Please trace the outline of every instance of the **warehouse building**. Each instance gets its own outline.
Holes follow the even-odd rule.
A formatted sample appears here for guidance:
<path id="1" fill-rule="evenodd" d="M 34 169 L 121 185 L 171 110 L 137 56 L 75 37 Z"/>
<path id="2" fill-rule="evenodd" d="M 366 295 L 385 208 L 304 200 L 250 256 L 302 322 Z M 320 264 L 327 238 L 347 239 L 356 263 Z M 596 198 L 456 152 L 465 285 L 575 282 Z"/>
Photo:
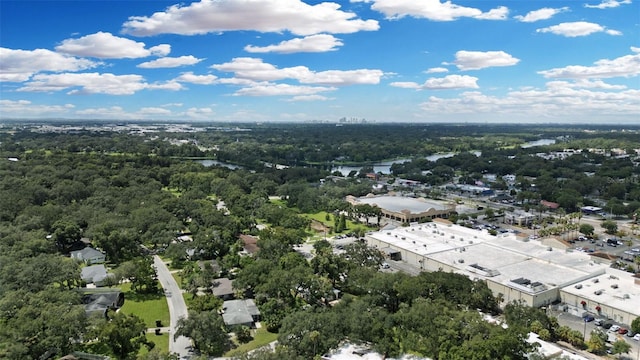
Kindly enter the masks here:
<path id="1" fill-rule="evenodd" d="M 634 277 L 629 272 L 608 268 L 605 273 L 595 277 L 587 279 L 561 289 L 561 299 L 567 310 L 579 316 L 583 316 L 588 313 L 599 318 L 610 319 L 623 324 L 630 324 L 635 318 L 640 317 L 640 278 Z"/>
<path id="2" fill-rule="evenodd" d="M 476 230 L 437 220 L 432 222 L 377 232 L 368 234 L 366 238 L 369 244 L 380 249 L 391 259 L 391 255 L 424 271 L 448 271 L 464 274 L 471 278 L 485 281 L 495 296 L 499 296 L 507 303 L 513 301 L 521 301 L 530 306 L 543 306 L 561 300 L 560 289 L 567 286 L 604 274 L 608 265 L 584 253 L 562 251 L 543 245 L 538 241 L 531 241 L 511 233 L 500 234 L 496 236 L 491 235 L 485 230 Z"/>

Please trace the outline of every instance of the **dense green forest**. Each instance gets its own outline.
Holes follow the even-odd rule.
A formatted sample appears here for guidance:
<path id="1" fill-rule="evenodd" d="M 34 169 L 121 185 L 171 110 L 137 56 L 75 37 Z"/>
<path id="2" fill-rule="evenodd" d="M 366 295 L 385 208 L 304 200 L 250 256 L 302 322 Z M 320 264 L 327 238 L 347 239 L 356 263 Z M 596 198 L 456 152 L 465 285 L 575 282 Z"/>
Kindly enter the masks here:
<path id="1" fill-rule="evenodd" d="M 338 223 L 340 214 L 358 214 L 372 209 L 352 209 L 343 197 L 367 195 L 373 185 L 364 177 L 374 162 L 387 159 L 413 159 L 391 166 L 392 176 L 418 180 L 435 187 L 457 179 L 471 184 L 487 173 L 517 176 L 515 194 L 523 200 L 555 200 L 568 212 L 600 200 L 616 214 L 627 215 L 640 210 L 640 168 L 628 157 L 615 157 L 583 151 L 564 159 L 549 160 L 533 155 L 541 149 L 520 148 L 524 142 L 547 138 L 558 139 L 544 150 L 600 148 L 609 152 L 618 147 L 630 154 L 640 148 L 638 131 L 536 127 L 379 125 L 355 126 L 266 124 L 238 126 L 215 130 L 203 127 L 191 133 L 150 132 L 146 134 L 85 130 L 43 132 L 27 126 L 5 125 L 0 134 L 0 357 L 15 359 L 57 358 L 75 350 L 105 354 L 122 359 L 135 358 L 146 341 L 139 338 L 140 321 L 134 315 L 113 315 L 110 321 L 87 317 L 81 304 L 80 264 L 67 257 L 85 239 L 104 252 L 116 274 L 113 284 L 129 279 L 135 292 L 158 292 L 149 254 L 158 253 L 178 267 L 191 270 L 182 287 L 195 289 L 188 323 L 182 327 L 204 355 L 221 355 L 233 345 L 220 326 L 219 303 L 195 295 L 199 286 L 212 278 L 193 263 L 214 260 L 221 266 L 219 274 L 235 278 L 236 291 L 256 299 L 266 330 L 278 334 L 279 346 L 275 354 L 257 352 L 244 358 L 312 359 L 347 341 L 369 344 L 385 356 L 412 354 L 438 359 L 523 359 L 532 348 L 523 341 L 528 329 L 518 317 L 507 317 L 508 329 L 485 322 L 479 312 L 499 314 L 499 304 L 484 283 L 450 273 L 423 273 L 416 277 L 400 273 L 380 273 L 381 254 L 359 243 L 347 247 L 344 254 L 336 255 L 325 240 L 314 241 L 315 257 L 310 261 L 294 249 L 313 235 L 308 218 L 302 215 L 324 211 Z M 260 252 L 254 257 L 239 257 L 239 234 L 259 235 Z M 337 164 L 354 164 L 363 168 L 351 176 L 321 183 Z M 193 158 L 218 160 L 242 167 L 234 170 L 224 166 L 205 167 Z M 427 155 L 454 151 L 457 155 L 435 161 L 423 159 Z M 540 317 L 551 338 L 557 338 L 555 325 Z M 158 349 L 140 357 L 170 358 Z M 192 236 L 192 243 L 173 241 L 185 232 Z M 335 289 L 343 293 L 341 302 L 330 304 Z M 508 311 L 521 311 L 528 317 L 541 316 L 515 306 Z M 205 336 L 196 329 L 212 329 Z M 506 189 L 506 185 L 498 182 L 493 187 Z M 480 158 L 468 151 L 481 151 Z"/>

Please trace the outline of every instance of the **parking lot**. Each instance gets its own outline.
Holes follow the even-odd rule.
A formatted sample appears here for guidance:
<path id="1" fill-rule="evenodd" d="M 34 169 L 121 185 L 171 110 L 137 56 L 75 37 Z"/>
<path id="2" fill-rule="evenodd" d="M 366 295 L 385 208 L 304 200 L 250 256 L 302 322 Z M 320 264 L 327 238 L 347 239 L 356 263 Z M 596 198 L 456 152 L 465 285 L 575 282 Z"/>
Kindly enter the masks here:
<path id="1" fill-rule="evenodd" d="M 591 335 L 591 332 L 596 329 L 601 329 L 607 332 L 608 338 L 608 343 L 610 344 L 620 339 L 625 341 L 631 345 L 631 352 L 618 358 L 623 359 L 638 359 L 640 356 L 640 341 L 635 341 L 630 337 L 602 328 L 602 326 L 597 326 L 595 321 L 585 322 L 582 317 L 575 316 L 565 312 L 549 310 L 548 315 L 556 317 L 560 325 L 567 326 L 574 330 L 580 331 L 588 342 Z M 625 325 L 617 325 L 621 327 Z M 624 327 L 628 329 L 628 325 Z"/>

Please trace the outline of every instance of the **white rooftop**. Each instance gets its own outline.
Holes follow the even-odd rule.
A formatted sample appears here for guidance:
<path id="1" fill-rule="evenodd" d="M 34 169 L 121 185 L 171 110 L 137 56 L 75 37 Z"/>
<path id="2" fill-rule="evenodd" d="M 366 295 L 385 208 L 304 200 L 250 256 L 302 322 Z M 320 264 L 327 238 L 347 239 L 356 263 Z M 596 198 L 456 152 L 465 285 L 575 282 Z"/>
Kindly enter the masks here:
<path id="1" fill-rule="evenodd" d="M 369 234 L 372 237 L 399 248 L 405 249 L 421 255 L 438 253 L 463 247 L 491 240 L 492 236 L 486 230 L 480 231 L 460 226 L 450 225 L 435 222 L 431 222 L 407 227 L 401 227 L 391 230 L 385 230 Z"/>
<path id="2" fill-rule="evenodd" d="M 594 276 L 605 271 L 607 265 L 595 263 L 588 254 L 580 252 L 569 252 L 544 246 L 538 241 L 527 241 L 517 238 L 515 234 L 508 233 L 492 236 L 485 230 L 478 230 L 456 225 L 448 225 L 436 222 L 432 222 L 368 234 L 373 238 L 384 242 L 396 248 L 403 249 L 456 268 L 458 272 L 473 278 L 485 275 L 475 270 L 470 272 L 469 266 L 475 264 L 483 269 L 493 271 L 492 281 L 506 284 L 515 279 L 522 278 L 528 279 L 532 282 L 540 282 L 549 288 L 560 287 L 576 282 L 590 275 Z"/>
<path id="3" fill-rule="evenodd" d="M 634 283 L 634 278 L 631 273 L 610 268 L 607 268 L 605 274 L 580 282 L 562 289 L 564 292 L 582 297 L 596 303 L 606 304 L 612 307 L 640 316 L 640 285 Z M 600 296 L 594 293 L 601 289 Z"/>
<path id="4" fill-rule="evenodd" d="M 426 212 L 432 209 L 439 211 L 450 209 L 447 203 L 424 199 L 425 198 L 416 198 L 397 196 L 392 196 L 384 195 L 386 196 L 364 197 L 357 198 L 357 201 L 362 204 L 375 205 L 382 209 L 399 213 L 404 211 L 408 211 L 413 214 L 416 214 Z"/>

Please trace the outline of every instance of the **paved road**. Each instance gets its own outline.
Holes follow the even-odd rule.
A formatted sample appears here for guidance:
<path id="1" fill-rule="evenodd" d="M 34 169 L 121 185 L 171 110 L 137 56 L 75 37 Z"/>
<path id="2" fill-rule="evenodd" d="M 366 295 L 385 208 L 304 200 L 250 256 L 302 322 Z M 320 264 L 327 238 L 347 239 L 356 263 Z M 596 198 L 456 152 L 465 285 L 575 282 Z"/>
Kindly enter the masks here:
<path id="1" fill-rule="evenodd" d="M 183 317 L 186 318 L 188 314 L 187 307 L 184 301 L 181 290 L 166 265 L 157 254 L 154 258 L 154 262 L 157 272 L 158 278 L 164 290 L 168 304 L 170 316 L 170 332 L 169 352 L 178 354 L 180 358 L 189 357 L 192 353 L 190 352 L 191 346 L 191 341 L 188 337 L 181 336 L 176 339 L 172 336 L 176 331 L 177 320 Z"/>

